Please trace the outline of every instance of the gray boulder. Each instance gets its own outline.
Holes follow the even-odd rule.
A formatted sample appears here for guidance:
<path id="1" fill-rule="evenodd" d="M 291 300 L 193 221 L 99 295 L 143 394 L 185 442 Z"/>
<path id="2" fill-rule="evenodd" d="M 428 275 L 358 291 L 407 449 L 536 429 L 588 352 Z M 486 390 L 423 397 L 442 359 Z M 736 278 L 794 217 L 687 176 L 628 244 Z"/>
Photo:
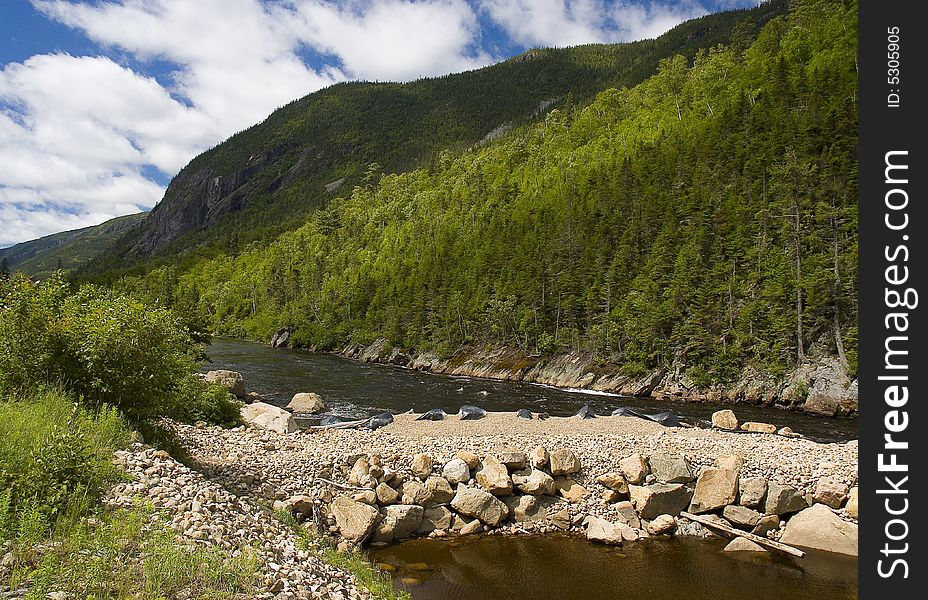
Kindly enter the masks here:
<path id="1" fill-rule="evenodd" d="M 470 478 L 470 473 L 469 468 L 466 462 L 459 458 L 454 458 L 446 463 L 442 470 L 442 474 L 453 487 L 460 483 L 466 483 Z"/>
<path id="2" fill-rule="evenodd" d="M 244 382 L 242 374 L 236 371 L 224 370 L 215 370 L 207 372 L 203 378 L 206 382 L 220 385 L 226 388 L 232 394 L 239 398 L 245 398 L 246 394 Z"/>
<path id="3" fill-rule="evenodd" d="M 808 507 L 807 501 L 800 495 L 796 489 L 790 486 L 784 486 L 775 482 L 769 482 L 764 507 L 764 513 L 781 516 L 787 514 L 797 512 Z"/>
<path id="4" fill-rule="evenodd" d="M 655 453 L 650 456 L 649 461 L 650 471 L 656 478 L 658 482 L 667 483 L 688 483 L 694 479 L 689 463 L 686 459 L 680 456 L 661 453 Z"/>
<path id="5" fill-rule="evenodd" d="M 629 485 L 629 492 L 631 501 L 641 518 L 651 520 L 662 514 L 669 514 L 675 517 L 689 506 L 693 492 L 683 484 L 655 484 L 646 486 Z"/>
<path id="6" fill-rule="evenodd" d="M 509 511 L 507 505 L 488 492 L 481 489 L 466 487 L 460 484 L 451 503 L 452 508 L 462 515 L 475 518 L 488 525 L 494 527 L 507 518 Z"/>

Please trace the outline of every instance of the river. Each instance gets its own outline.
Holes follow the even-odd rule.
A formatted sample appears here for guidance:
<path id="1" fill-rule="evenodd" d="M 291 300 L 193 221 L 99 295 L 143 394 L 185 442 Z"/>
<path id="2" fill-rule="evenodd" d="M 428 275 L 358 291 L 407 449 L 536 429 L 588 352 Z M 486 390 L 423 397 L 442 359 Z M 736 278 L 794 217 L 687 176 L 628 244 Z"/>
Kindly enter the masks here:
<path id="1" fill-rule="evenodd" d="M 455 413 L 462 404 L 474 404 L 491 411 L 514 411 L 522 407 L 556 416 L 570 416 L 586 403 L 599 414 L 608 414 L 614 407 L 627 406 L 649 413 L 672 411 L 692 422 L 707 422 L 714 411 L 724 408 L 734 409 L 740 421 L 772 422 L 779 427 L 786 426 L 812 439 L 825 442 L 844 442 L 857 437 L 857 418 L 822 418 L 799 413 L 744 404 L 732 405 L 668 401 L 648 398 L 630 398 L 611 394 L 567 390 L 527 383 L 438 375 L 387 365 L 365 363 L 335 355 L 291 349 L 273 349 L 266 345 L 230 339 L 215 339 L 208 350 L 209 361 L 203 369 L 228 369 L 243 372 L 248 390 L 257 392 L 273 403 L 283 407 L 296 392 L 315 392 L 320 394 L 330 409 L 328 413 L 348 418 L 361 418 L 385 411 L 400 413 L 412 409 L 417 412 L 439 407 Z"/>

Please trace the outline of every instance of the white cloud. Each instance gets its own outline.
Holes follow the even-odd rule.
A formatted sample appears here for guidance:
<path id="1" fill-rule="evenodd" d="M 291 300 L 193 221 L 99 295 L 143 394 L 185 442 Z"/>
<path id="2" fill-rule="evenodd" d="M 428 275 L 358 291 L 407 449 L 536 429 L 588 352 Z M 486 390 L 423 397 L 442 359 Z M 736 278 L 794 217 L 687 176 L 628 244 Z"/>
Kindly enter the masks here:
<path id="1" fill-rule="evenodd" d="M 338 57 L 345 69 L 353 78 L 403 81 L 429 75 L 437 75 L 484 66 L 493 61 L 487 53 L 469 51 L 478 32 L 476 15 L 464 0 L 436 0 L 415 2 L 406 0 L 378 0 L 371 2 L 349 2 L 339 6 L 332 3 L 315 0 L 294 0 L 286 9 L 278 8 L 278 14 L 295 8 L 297 19 L 281 19 L 288 21 L 295 37 L 318 51 Z"/>
<path id="2" fill-rule="evenodd" d="M 674 3 L 650 2 L 633 3 L 628 1 L 610 2 L 603 0 L 477 0 L 480 7 L 515 40 L 525 45 L 540 46 L 566 46 L 597 42 L 602 43 L 629 41 L 656 37 L 683 21 L 707 13 L 705 9 L 695 0 L 686 0 Z"/>

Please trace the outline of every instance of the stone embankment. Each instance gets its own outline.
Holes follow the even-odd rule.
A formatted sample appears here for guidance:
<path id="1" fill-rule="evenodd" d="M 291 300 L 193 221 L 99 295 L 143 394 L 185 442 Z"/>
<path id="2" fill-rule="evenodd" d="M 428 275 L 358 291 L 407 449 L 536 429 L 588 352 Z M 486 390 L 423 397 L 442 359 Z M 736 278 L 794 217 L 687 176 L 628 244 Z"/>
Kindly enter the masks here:
<path id="1" fill-rule="evenodd" d="M 599 542 L 617 544 L 662 534 L 707 535 L 705 528 L 680 516 L 682 510 L 702 515 L 739 529 L 798 546 L 856 555 L 856 519 L 857 443 L 822 444 L 771 433 L 736 433 L 719 430 L 669 428 L 631 417 L 551 418 L 544 421 L 518 419 L 512 414 L 491 413 L 479 420 L 414 421 L 416 415 L 398 415 L 393 423 L 377 431 L 343 430 L 299 431 L 281 434 L 248 426 L 231 430 L 174 425 L 176 432 L 204 474 L 227 489 L 244 496 L 263 499 L 316 527 L 321 526 L 342 541 L 340 545 L 383 544 L 410 537 L 573 531 Z"/>
<path id="2" fill-rule="evenodd" d="M 587 353 L 570 352 L 541 357 L 528 355 L 520 350 L 508 347 L 500 347 L 489 349 L 464 347 L 448 359 L 431 352 L 409 353 L 389 345 L 385 339 L 379 339 L 366 346 L 352 344 L 340 350 L 340 354 L 363 361 L 390 364 L 418 370 L 453 375 L 539 383 L 558 387 L 596 390 L 631 396 L 651 396 L 670 400 L 743 403 L 766 405 L 828 416 L 858 414 L 858 381 L 850 377 L 838 358 L 824 355 L 811 362 L 803 364 L 784 376 L 773 376 L 750 367 L 745 369 L 737 381 L 724 385 L 700 386 L 687 375 L 685 365 L 678 365 L 670 369 L 660 368 L 636 377 L 625 375 L 620 364 L 606 363 Z"/>

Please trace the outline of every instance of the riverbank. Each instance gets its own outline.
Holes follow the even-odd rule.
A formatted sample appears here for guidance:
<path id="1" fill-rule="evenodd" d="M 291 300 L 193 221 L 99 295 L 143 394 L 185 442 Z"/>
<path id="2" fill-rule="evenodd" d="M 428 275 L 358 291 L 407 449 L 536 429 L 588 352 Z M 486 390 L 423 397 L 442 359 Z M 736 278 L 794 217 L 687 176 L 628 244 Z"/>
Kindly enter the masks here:
<path id="1" fill-rule="evenodd" d="M 769 538 L 781 537 L 791 516 L 820 503 L 822 481 L 845 491 L 828 515 L 856 529 L 856 506 L 849 506 L 848 493 L 857 483 L 857 442 L 827 444 L 770 434 L 738 434 L 715 430 L 669 428 L 630 417 L 603 417 L 591 420 L 553 417 L 545 420 L 522 420 L 507 414 L 490 413 L 480 420 L 415 421 L 415 415 L 397 415 L 391 424 L 377 430 L 319 430 L 280 434 L 246 426 L 230 430 L 174 424 L 172 428 L 199 470 L 216 483 L 243 496 L 263 500 L 310 522 L 314 520 L 344 541 L 355 543 L 385 543 L 412 535 L 438 537 L 478 532 L 496 535 L 569 531 L 590 535 L 590 523 L 626 524 L 625 540 L 646 538 L 658 531 L 705 535 L 704 528 L 679 516 L 681 510 L 698 510 L 720 519 L 726 506 L 729 518 L 765 519 Z M 706 510 L 695 509 L 704 475 L 720 471 L 730 472 L 730 497 Z M 472 511 L 457 500 L 462 488 L 502 511 L 495 517 Z M 450 475 L 449 463 L 466 459 L 466 474 Z M 752 502 L 739 486 L 762 485 L 763 489 Z M 541 447 L 550 462 L 531 464 Z M 555 453 L 569 465 L 565 470 L 554 465 Z M 670 514 L 670 523 L 652 527 L 663 514 Z M 681 469 L 667 483 L 666 469 Z M 662 500 L 664 492 L 671 492 L 671 505 Z"/>
<path id="2" fill-rule="evenodd" d="M 510 347 L 480 348 L 464 347 L 445 359 L 432 352 L 409 352 L 390 346 L 385 338 L 380 338 L 368 345 L 351 344 L 339 350 L 337 354 L 366 362 L 389 364 L 412 369 L 450 375 L 535 383 L 564 388 L 592 390 L 639 397 L 647 396 L 685 402 L 743 403 L 761 405 L 825 416 L 855 416 L 859 411 L 857 379 L 849 376 L 837 357 L 823 356 L 804 364 L 781 376 L 775 376 L 752 367 L 745 367 L 737 381 L 724 385 L 700 386 L 688 376 L 683 365 L 672 369 L 658 368 L 639 376 L 625 375 L 621 365 L 602 361 L 587 353 L 570 352 L 544 356 L 532 356 Z"/>

